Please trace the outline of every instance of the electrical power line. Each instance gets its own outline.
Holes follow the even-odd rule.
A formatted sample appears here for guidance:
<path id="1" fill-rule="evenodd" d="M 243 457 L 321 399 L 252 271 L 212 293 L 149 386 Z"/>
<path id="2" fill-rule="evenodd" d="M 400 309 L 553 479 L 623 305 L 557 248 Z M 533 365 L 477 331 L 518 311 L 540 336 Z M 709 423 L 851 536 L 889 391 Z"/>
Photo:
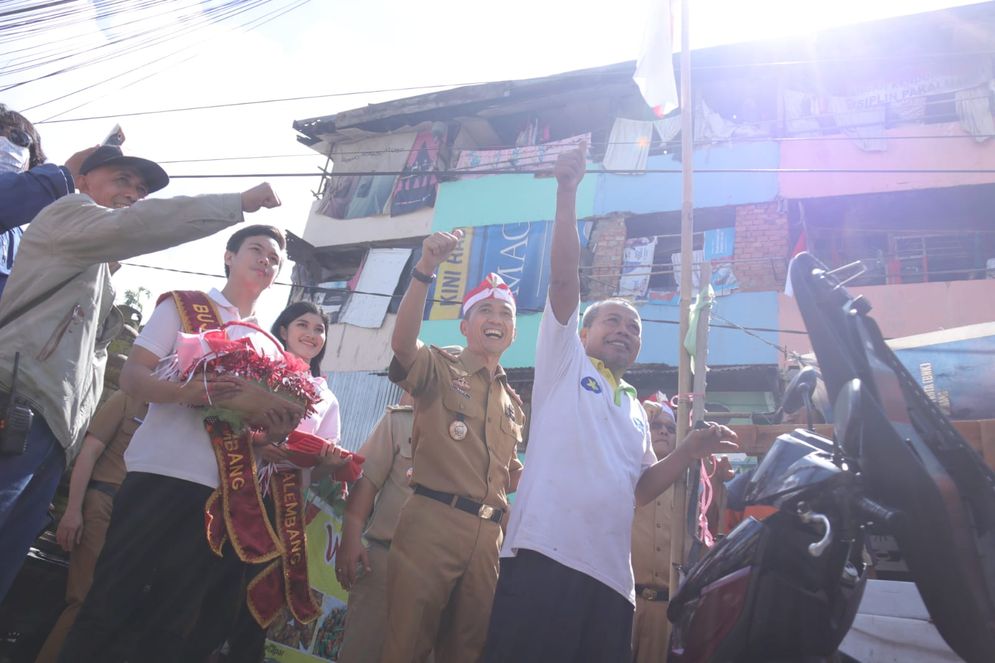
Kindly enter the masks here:
<path id="1" fill-rule="evenodd" d="M 155 109 L 106 115 L 99 115 L 57 120 L 44 120 L 34 124 L 82 121 L 186 112 L 243 106 L 362 95 L 420 90 L 464 87 L 518 82 L 520 81 L 483 81 L 425 85 L 389 88 L 275 98 L 163 109 Z M 801 115 L 790 119 L 793 121 L 828 118 L 844 113 L 826 113 Z M 902 99 L 898 106 L 905 107 L 912 101 L 938 96 L 936 94 L 912 95 Z M 550 78 L 564 78 L 577 77 L 589 78 L 593 75 L 588 72 L 566 72 Z M 894 105 L 888 102 L 873 104 L 861 109 L 862 112 Z M 925 101 L 926 106 L 933 104 L 952 104 L 952 100 Z M 959 54 L 960 56 L 973 55 L 995 55 L 995 51 L 981 53 Z M 794 61 L 779 63 L 765 63 L 769 66 L 779 64 L 795 64 L 809 61 Z M 738 67 L 748 65 L 734 65 Z"/>
<path id="2" fill-rule="evenodd" d="M 695 169 L 695 174 L 861 174 L 869 175 L 880 174 L 995 174 L 995 169 L 934 169 L 896 168 L 892 169 L 828 168 L 735 168 Z M 417 177 L 455 178 L 471 175 L 552 175 L 552 167 L 547 171 L 483 170 L 397 171 L 361 171 L 342 173 L 334 173 L 334 177 L 396 176 Z M 247 173 L 170 175 L 171 179 L 285 178 L 319 177 L 324 174 L 320 171 L 312 173 Z M 683 172 L 679 169 L 605 169 L 601 170 L 586 170 L 587 174 L 596 175 L 601 174 L 620 175 L 660 174 L 679 175 Z"/>
<path id="3" fill-rule="evenodd" d="M 73 122 L 164 114 L 256 105 L 350 96 L 396 92 L 457 87 L 486 84 L 477 82 L 472 83 L 434 84 L 378 89 L 363 90 L 335 93 L 255 100 L 163 109 L 151 110 L 73 118 L 44 120 L 34 123 L 35 125 Z"/>
<path id="4" fill-rule="evenodd" d="M 401 299 L 401 295 L 362 291 L 345 288 L 306 285 L 275 281 L 273 285 L 303 289 L 314 292 L 335 293 L 346 293 L 352 295 L 360 295 L 384 298 L 388 298 L 392 300 Z M 215 274 L 175 268 L 129 262 L 122 262 L 122 266 L 127 266 L 219 279 L 223 280 L 227 278 L 222 274 Z M 807 331 L 785 330 L 775 328 L 753 327 L 745 327 L 724 319 L 727 324 L 722 325 L 710 324 L 714 328 L 722 328 L 750 332 L 807 335 Z M 645 318 L 641 318 L 643 323 L 647 323 L 671 325 L 679 325 L 679 321 L 664 320 Z M 543 308 L 517 307 L 518 312 L 537 313 L 543 313 Z M 426 302 L 448 305 L 458 305 L 450 300 L 428 298 Z M 757 339 L 769 344 L 766 339 L 756 336 Z M 774 346 L 786 353 L 788 351 L 778 346 Z"/>
<path id="5" fill-rule="evenodd" d="M 248 32 L 268 23 L 310 2 L 310 0 L 296 0 L 277 9 L 234 26 L 235 30 L 243 29 Z M 137 66 L 94 83 L 25 109 L 27 111 L 44 106 L 107 83 L 150 66 L 154 62 L 145 62 Z M 185 62 L 197 57 L 197 52 L 183 59 L 175 62 L 170 62 L 165 66 L 150 74 L 128 84 L 122 87 L 127 87 L 156 75 L 175 65 Z M 179 48 L 159 58 L 156 62 L 161 62 L 171 57 L 207 42 L 210 39 L 204 39 L 196 43 Z M 228 18 L 242 14 L 271 0 L 256 0 L 257 3 L 231 12 L 222 18 Z M 95 100 L 91 100 L 38 122 L 39 124 L 86 105 Z M 167 40 L 161 40 L 163 44 Z"/>

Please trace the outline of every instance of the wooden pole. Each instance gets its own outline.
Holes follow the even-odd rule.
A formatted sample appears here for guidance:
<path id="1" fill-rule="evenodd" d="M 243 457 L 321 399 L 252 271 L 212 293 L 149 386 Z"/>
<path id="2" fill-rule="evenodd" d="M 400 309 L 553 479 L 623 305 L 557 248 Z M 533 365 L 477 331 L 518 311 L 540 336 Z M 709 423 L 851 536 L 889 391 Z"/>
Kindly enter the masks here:
<path id="1" fill-rule="evenodd" d="M 690 21 L 689 0 L 681 0 L 680 109 L 681 115 L 682 205 L 681 228 L 681 265 L 679 345 L 677 434 L 678 444 L 682 443 L 689 429 L 689 418 L 690 358 L 684 347 L 684 340 L 688 331 L 692 284 L 693 242 L 693 110 L 691 91 L 691 81 L 689 25 Z M 681 572 L 685 559 L 685 515 L 687 511 L 687 495 L 688 479 L 686 471 L 674 485 L 672 490 L 673 500 L 672 523 L 677 526 L 672 528 L 670 590 L 674 594 L 680 586 Z"/>

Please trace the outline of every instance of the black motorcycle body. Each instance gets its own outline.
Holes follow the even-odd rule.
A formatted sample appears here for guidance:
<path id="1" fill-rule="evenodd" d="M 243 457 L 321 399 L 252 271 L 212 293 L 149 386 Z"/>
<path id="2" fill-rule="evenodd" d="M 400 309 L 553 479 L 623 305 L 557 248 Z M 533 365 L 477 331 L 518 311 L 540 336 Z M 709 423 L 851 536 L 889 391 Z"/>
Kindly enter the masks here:
<path id="1" fill-rule="evenodd" d="M 761 521 L 749 517 L 690 568 L 685 581 L 671 601 L 668 614 L 673 624 L 669 661 L 684 663 L 739 661 L 806 661 L 832 658 L 849 629 L 859 606 L 866 577 L 863 539 L 865 526 L 871 522 L 894 535 L 934 624 L 951 649 L 970 663 L 995 662 L 995 475 L 961 437 L 887 347 L 864 299 L 851 296 L 835 276 L 809 254 L 800 254 L 793 262 L 788 273 L 833 406 L 836 443 L 801 429 L 778 438 L 757 469 L 747 489 L 746 504 L 770 506 L 777 511 Z"/>

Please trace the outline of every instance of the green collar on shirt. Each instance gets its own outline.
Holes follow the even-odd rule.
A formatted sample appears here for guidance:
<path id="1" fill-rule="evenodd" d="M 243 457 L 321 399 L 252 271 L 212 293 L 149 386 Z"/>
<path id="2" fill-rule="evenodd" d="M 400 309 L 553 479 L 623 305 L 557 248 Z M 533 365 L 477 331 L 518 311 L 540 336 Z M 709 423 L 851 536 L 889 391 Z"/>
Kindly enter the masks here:
<path id="1" fill-rule="evenodd" d="M 617 379 L 601 360 L 589 356 L 588 358 L 596 369 L 606 380 L 613 391 L 615 405 L 621 406 L 621 395 L 624 393 L 628 394 L 631 399 L 637 399 L 637 391 L 633 386 L 621 379 Z"/>

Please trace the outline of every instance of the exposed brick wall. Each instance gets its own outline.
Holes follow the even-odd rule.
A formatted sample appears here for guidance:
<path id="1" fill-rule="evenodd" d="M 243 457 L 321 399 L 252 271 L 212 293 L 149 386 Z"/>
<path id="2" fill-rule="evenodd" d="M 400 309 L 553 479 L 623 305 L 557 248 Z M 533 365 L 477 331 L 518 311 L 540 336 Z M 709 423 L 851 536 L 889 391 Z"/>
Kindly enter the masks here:
<path id="1" fill-rule="evenodd" d="M 772 202 L 737 206 L 735 219 L 734 272 L 740 284 L 740 291 L 783 291 L 786 275 L 786 262 L 789 238 L 787 208 L 783 202 Z"/>
<path id="2" fill-rule="evenodd" d="M 582 269 L 582 292 L 587 300 L 600 300 L 612 296 L 617 292 L 623 258 L 624 247 L 626 238 L 626 226 L 623 216 L 613 216 L 597 220 L 593 229 L 589 244 L 589 250 L 593 252 L 593 260 L 589 269 Z"/>

